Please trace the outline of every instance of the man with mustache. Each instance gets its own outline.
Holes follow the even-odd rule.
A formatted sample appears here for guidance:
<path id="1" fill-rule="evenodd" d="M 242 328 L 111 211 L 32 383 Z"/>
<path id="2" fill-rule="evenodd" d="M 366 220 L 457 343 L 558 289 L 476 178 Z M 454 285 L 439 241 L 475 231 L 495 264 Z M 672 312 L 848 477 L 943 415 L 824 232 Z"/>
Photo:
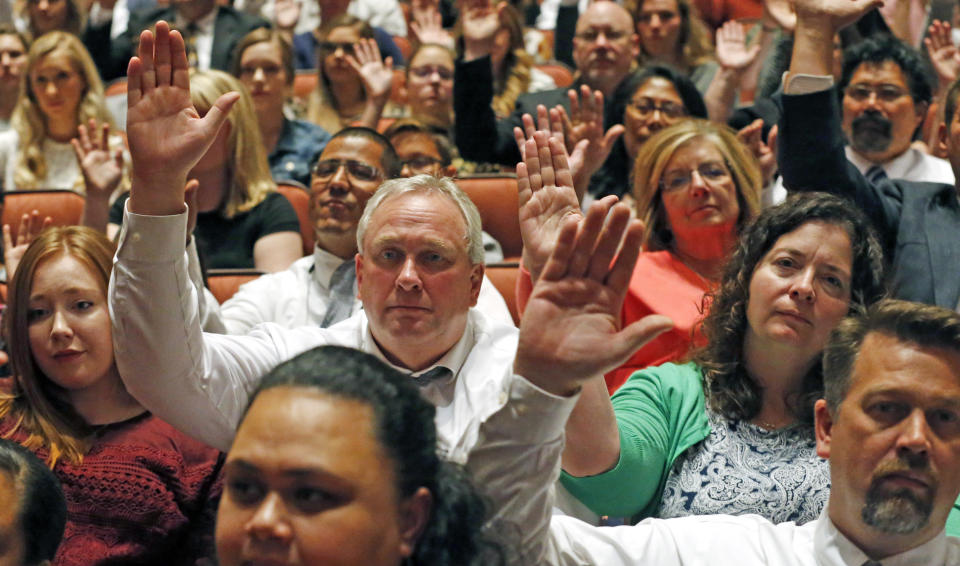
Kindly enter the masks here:
<path id="1" fill-rule="evenodd" d="M 842 92 L 842 129 L 850 145 L 846 146 L 846 156 L 862 174 L 872 177 L 881 175 L 915 181 L 954 183 L 954 176 L 948 162 L 911 146 L 913 135 L 923 122 L 932 96 L 926 64 L 919 53 L 892 36 L 883 35 L 868 38 L 850 47 L 844 55 L 843 72 L 838 89 Z"/>

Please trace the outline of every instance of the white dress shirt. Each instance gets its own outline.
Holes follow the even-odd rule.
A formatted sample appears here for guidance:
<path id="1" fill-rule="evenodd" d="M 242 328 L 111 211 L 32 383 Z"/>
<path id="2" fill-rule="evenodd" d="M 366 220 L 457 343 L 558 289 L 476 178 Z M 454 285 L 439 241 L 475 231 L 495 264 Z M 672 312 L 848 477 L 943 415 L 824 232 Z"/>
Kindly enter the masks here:
<path id="1" fill-rule="evenodd" d="M 793 523 L 774 524 L 758 515 L 734 516 L 716 515 L 646 520 L 635 526 L 594 527 L 571 517 L 551 516 L 552 487 L 558 475 L 565 423 L 578 397 L 562 398 L 548 394 L 516 375 L 509 380 L 508 403 L 482 424 L 479 442 L 470 457 L 468 468 L 474 480 L 492 500 L 497 532 L 513 533 L 520 557 L 518 563 L 557 566 L 592 565 L 615 566 L 684 566 L 699 565 L 722 566 L 862 566 L 868 557 L 835 528 L 826 509 L 819 518 L 800 527 Z M 880 561 L 883 566 L 943 566 L 960 564 L 960 540 L 941 533 L 921 546 Z"/>
<path id="2" fill-rule="evenodd" d="M 316 246 L 313 254 L 297 260 L 286 270 L 262 276 L 241 286 L 234 295 L 220 306 L 220 312 L 228 334 L 244 334 L 262 322 L 272 322 L 289 329 L 301 326 L 319 326 L 327 311 L 330 301 L 330 283 L 333 273 L 344 260 Z M 513 326 L 513 321 L 506 303 L 492 282 L 484 276 L 476 308 L 497 323 Z M 362 307 L 360 300 L 355 300 L 352 312 L 357 313 Z"/>
<path id="3" fill-rule="evenodd" d="M 306 327 L 287 329 L 272 323 L 260 325 L 247 335 L 237 336 L 202 333 L 200 326 L 196 288 L 191 280 L 184 248 L 187 214 L 157 217 L 136 215 L 126 211 L 110 287 L 110 305 L 116 364 L 129 392 L 155 415 L 199 440 L 225 451 L 230 446 L 236 427 L 260 378 L 276 365 L 314 347 L 327 344 L 354 347 L 385 359 L 369 331 L 367 320 L 362 312 L 330 328 Z M 452 370 L 455 378 L 445 382 L 434 382 L 420 390 L 437 407 L 436 420 L 441 453 L 449 460 L 463 462 L 475 442 L 480 424 L 506 401 L 505 391 L 517 345 L 517 330 L 511 326 L 497 324 L 471 308 L 464 337 L 437 363 Z"/>

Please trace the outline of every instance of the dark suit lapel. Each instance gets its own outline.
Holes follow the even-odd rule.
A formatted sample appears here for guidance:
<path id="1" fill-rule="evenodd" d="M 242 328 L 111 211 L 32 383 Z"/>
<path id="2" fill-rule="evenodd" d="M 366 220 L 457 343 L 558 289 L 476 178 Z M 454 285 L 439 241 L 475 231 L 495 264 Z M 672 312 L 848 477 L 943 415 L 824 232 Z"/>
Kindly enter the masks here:
<path id="1" fill-rule="evenodd" d="M 211 57 L 211 68 L 216 69 L 228 69 L 231 55 L 230 50 L 230 42 L 234 35 L 234 31 L 237 23 L 233 17 L 225 11 L 218 7 L 215 22 L 214 33 Z"/>
<path id="2" fill-rule="evenodd" d="M 924 224 L 924 229 L 930 256 L 930 263 L 934 286 L 934 296 L 936 304 L 944 308 L 957 309 L 960 293 L 960 244 L 960 207 L 956 201 L 956 197 L 951 191 L 939 194 L 927 203 L 928 209 Z M 935 202 L 939 199 L 950 199 L 954 202 L 940 206 Z"/>

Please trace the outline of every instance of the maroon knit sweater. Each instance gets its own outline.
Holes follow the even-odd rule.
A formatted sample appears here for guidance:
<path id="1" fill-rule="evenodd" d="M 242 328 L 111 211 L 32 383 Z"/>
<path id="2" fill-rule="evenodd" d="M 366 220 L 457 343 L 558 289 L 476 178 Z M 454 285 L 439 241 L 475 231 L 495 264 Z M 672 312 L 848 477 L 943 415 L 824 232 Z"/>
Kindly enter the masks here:
<path id="1" fill-rule="evenodd" d="M 99 427 L 92 447 L 78 467 L 60 460 L 53 470 L 63 485 L 67 503 L 68 518 L 64 537 L 54 561 L 55 566 L 128 565 L 159 566 L 195 565 L 199 559 L 214 557 L 213 533 L 217 503 L 222 490 L 222 474 L 223 454 L 181 433 L 157 418 L 147 413 L 126 421 Z M 6 435 L 12 423 L 5 419 L 0 425 L 0 434 Z M 21 442 L 28 436 L 20 430 L 10 438 Z M 44 450 L 35 451 L 43 461 L 49 454 Z"/>

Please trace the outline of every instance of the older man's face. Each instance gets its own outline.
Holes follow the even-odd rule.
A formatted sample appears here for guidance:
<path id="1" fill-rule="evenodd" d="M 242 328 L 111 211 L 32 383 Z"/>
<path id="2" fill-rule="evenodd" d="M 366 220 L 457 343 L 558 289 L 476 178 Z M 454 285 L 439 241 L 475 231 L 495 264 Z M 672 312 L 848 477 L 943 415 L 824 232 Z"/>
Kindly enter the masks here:
<path id="1" fill-rule="evenodd" d="M 830 414 L 823 400 L 816 406 L 818 453 L 830 460 L 832 489 L 829 506 L 830 516 L 837 528 L 862 548 L 911 548 L 930 539 L 942 530 L 951 507 L 960 490 L 960 354 L 953 351 L 905 342 L 881 333 L 871 333 L 866 337 L 853 368 L 849 389 L 835 414 Z"/>
<path id="2" fill-rule="evenodd" d="M 591 5 L 578 19 L 573 46 L 573 58 L 585 81 L 591 88 L 605 90 L 616 86 L 629 72 L 634 60 L 639 54 L 639 40 L 634 32 L 632 18 L 625 9 L 613 2 L 598 2 Z"/>
<path id="3" fill-rule="evenodd" d="M 885 61 L 879 64 L 863 63 L 854 72 L 843 96 L 843 130 L 854 149 L 868 159 L 877 163 L 883 163 L 898 156 L 909 148 L 914 132 L 923 120 L 926 109 L 926 104 L 916 104 L 912 98 L 906 78 L 900 67 L 892 61 Z"/>
<path id="4" fill-rule="evenodd" d="M 422 369 L 405 363 L 410 358 L 424 359 L 427 366 L 433 363 L 459 341 L 465 329 L 468 309 L 476 303 L 483 275 L 483 266 L 471 264 L 467 249 L 467 224 L 458 207 L 449 199 L 441 195 L 413 192 L 386 199 L 371 215 L 363 240 L 363 254 L 356 257 L 359 294 L 370 323 L 371 333 L 384 350 L 412 370 Z"/>

